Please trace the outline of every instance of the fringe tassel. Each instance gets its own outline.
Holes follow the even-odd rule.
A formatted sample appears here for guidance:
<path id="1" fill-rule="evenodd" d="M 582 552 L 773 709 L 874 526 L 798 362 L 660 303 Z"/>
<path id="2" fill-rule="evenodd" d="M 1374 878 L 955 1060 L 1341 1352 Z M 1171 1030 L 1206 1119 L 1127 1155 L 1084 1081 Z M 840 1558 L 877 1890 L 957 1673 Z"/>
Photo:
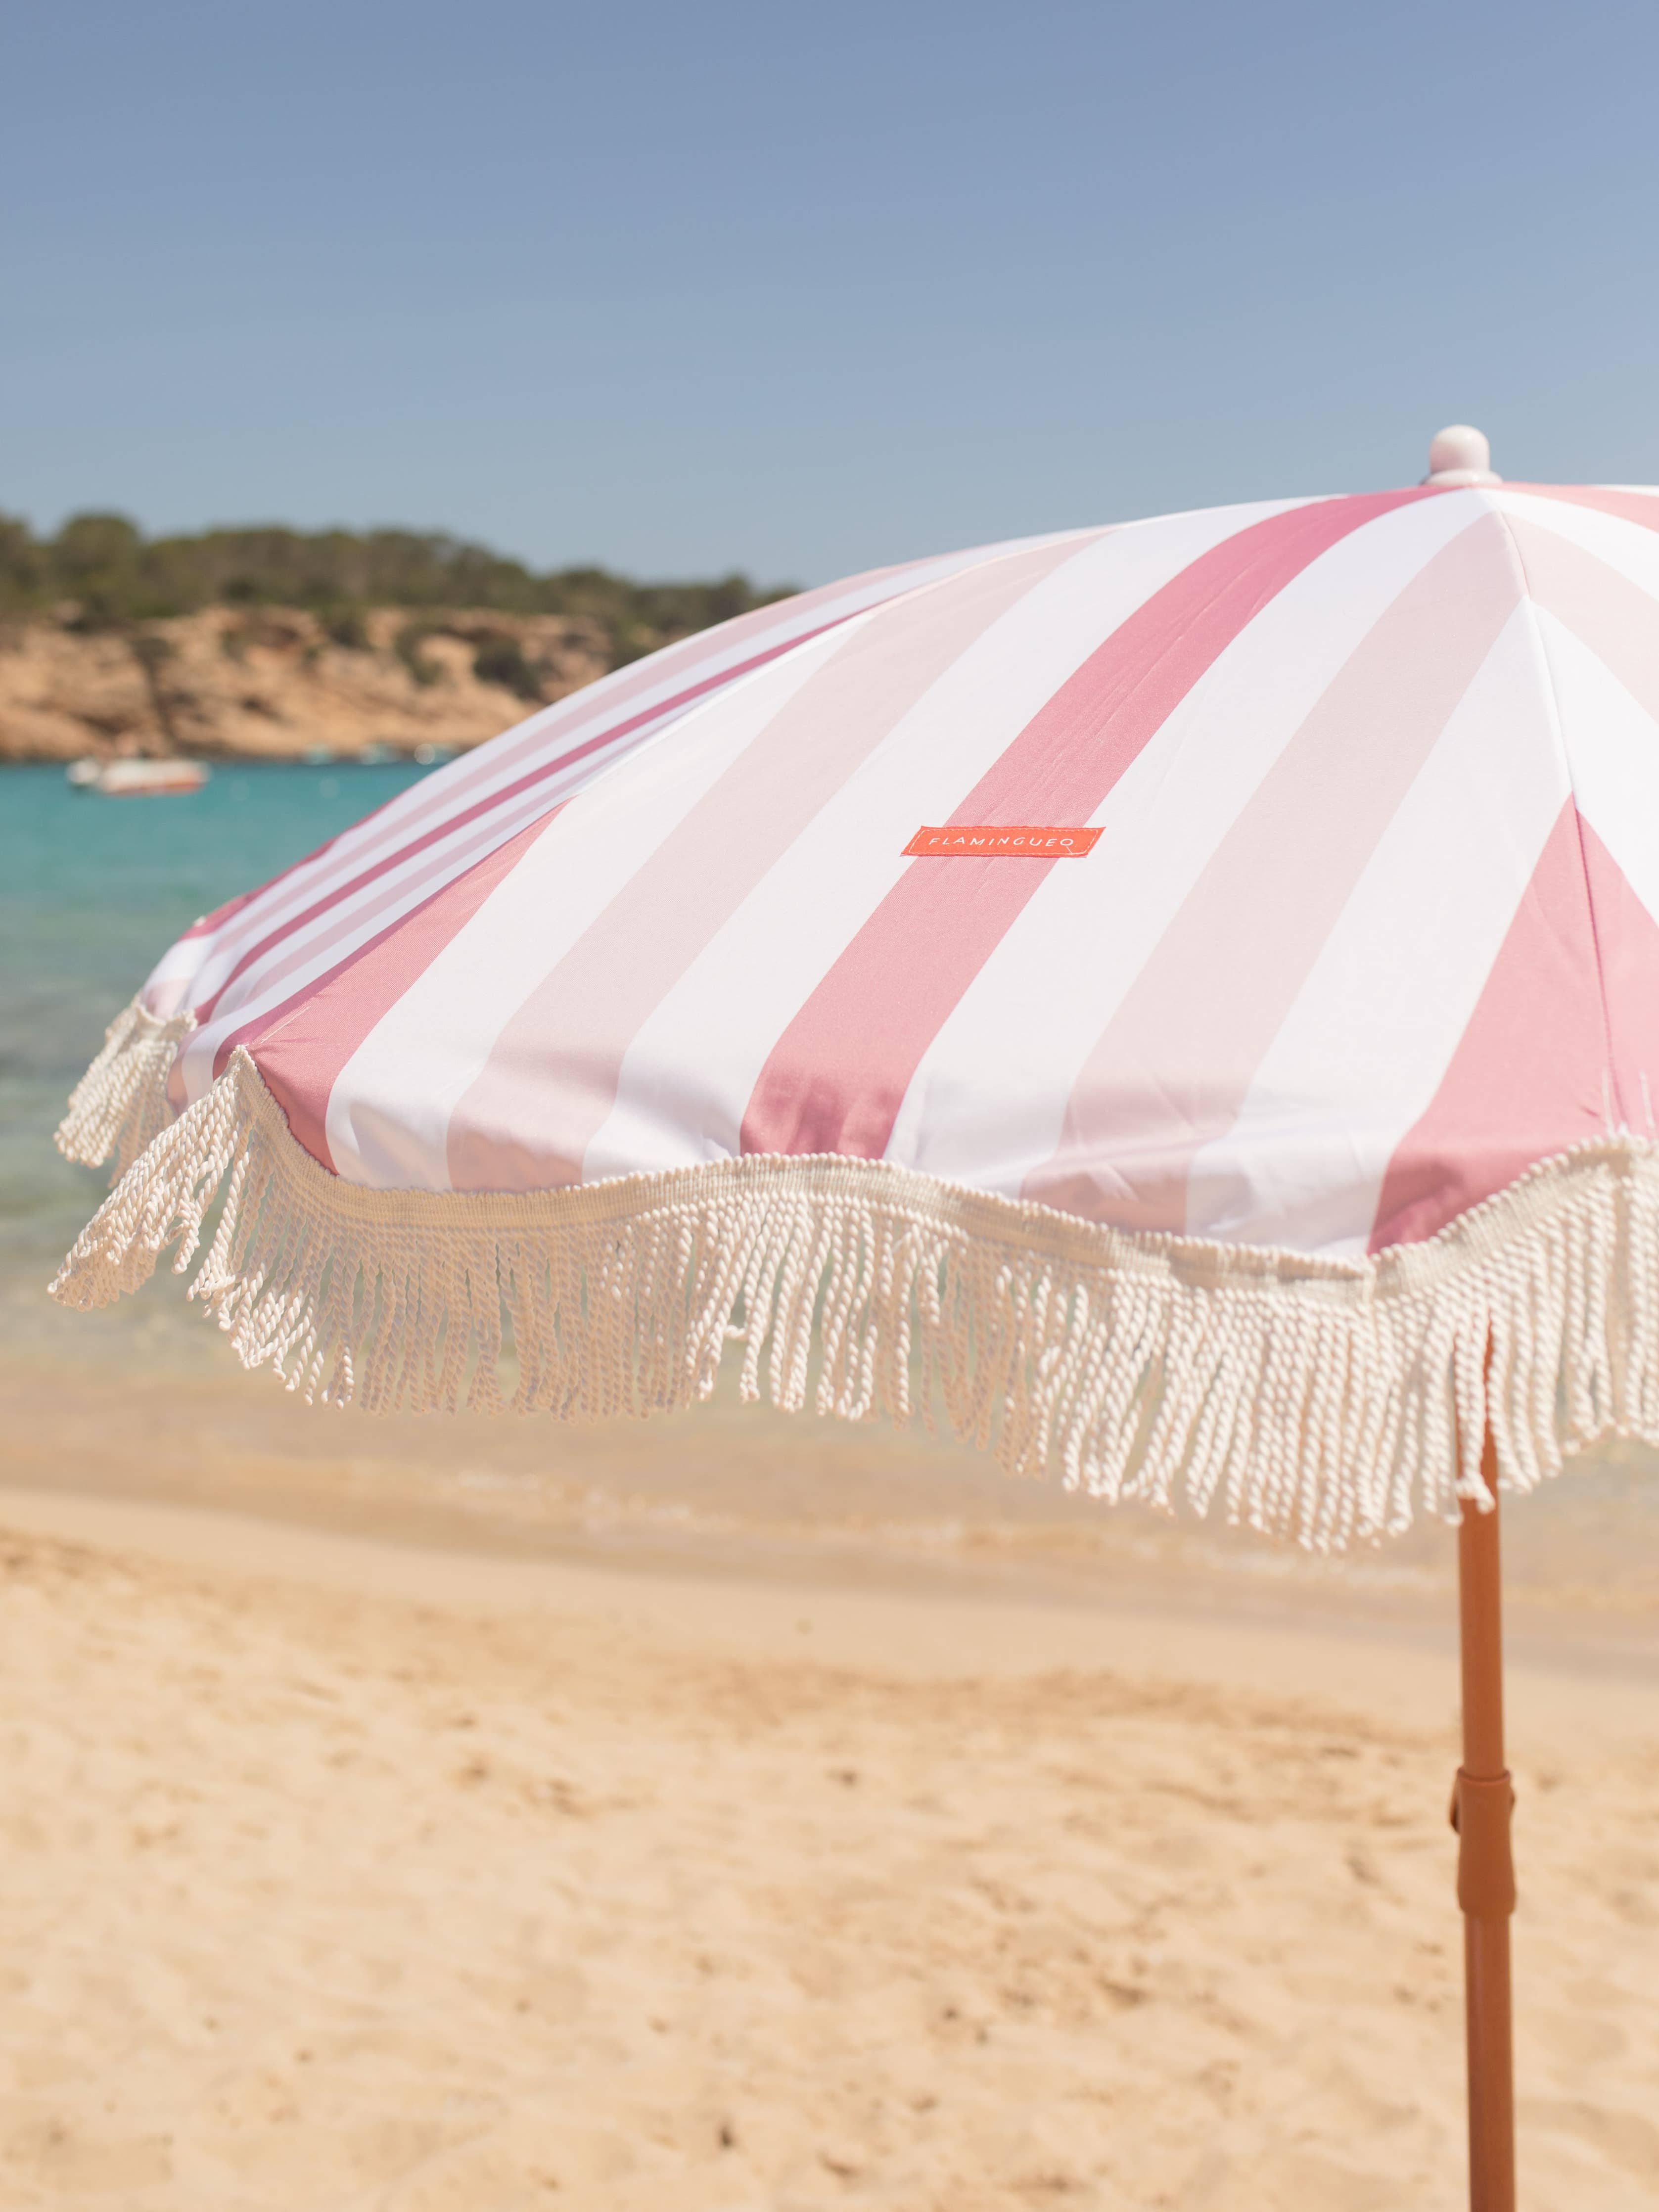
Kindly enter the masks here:
<path id="1" fill-rule="evenodd" d="M 1425 1243 L 1353 1263 L 1114 1231 L 1042 1209 L 943 1185 L 881 1162 L 760 1157 L 529 1196 L 369 1192 L 328 1175 L 301 1147 L 245 1051 L 210 1092 L 155 1139 L 78 1240 L 51 1290 L 65 1304 L 91 1309 L 141 1285 L 170 1243 L 181 1273 L 201 1251 L 206 1217 L 222 1184 L 223 1211 L 191 1284 L 249 1367 L 269 1364 L 305 1397 L 374 1410 L 501 1409 L 504 1328 L 517 1355 L 516 1410 L 586 1419 L 680 1407 L 709 1396 L 727 1346 L 738 1348 L 742 1396 L 851 1419 L 943 1415 L 1016 1474 L 1044 1473 L 1102 1498 L 1188 1504 L 1327 1552 L 1405 1528 L 1414 1506 L 1452 1518 L 1462 1496 L 1486 1501 L 1480 1441 L 1491 1424 L 1504 1487 L 1525 1492 L 1560 1471 L 1564 1455 L 1614 1432 L 1659 1443 L 1659 1146 L 1611 1137 L 1545 1164 Z"/>
<path id="2" fill-rule="evenodd" d="M 195 1017 L 186 1012 L 164 1021 L 152 1015 L 136 997 L 107 1028 L 104 1045 L 76 1086 L 56 1134 L 57 1147 L 65 1158 L 94 1167 L 115 1156 L 110 1182 L 115 1185 L 173 1119 L 165 1090 L 179 1041 L 196 1026 Z"/>

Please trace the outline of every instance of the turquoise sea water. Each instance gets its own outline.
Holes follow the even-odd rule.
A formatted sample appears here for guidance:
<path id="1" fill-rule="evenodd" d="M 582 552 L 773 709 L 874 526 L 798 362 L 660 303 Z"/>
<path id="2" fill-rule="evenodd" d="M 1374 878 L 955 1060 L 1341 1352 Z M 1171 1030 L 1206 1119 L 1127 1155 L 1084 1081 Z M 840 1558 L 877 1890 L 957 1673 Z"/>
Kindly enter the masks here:
<path id="1" fill-rule="evenodd" d="M 117 799 L 73 791 L 58 767 L 0 767 L 0 1294 L 13 1341 L 43 1333 L 64 1347 L 82 1340 L 85 1317 L 58 1314 L 44 1297 L 44 1283 L 105 1191 L 103 1176 L 63 1162 L 51 1139 L 68 1093 L 100 1044 L 106 1024 L 135 992 L 163 951 L 200 915 L 273 875 L 392 797 L 425 773 L 411 766 L 252 764 L 217 769 L 198 793 Z M 109 1325 L 155 1328 L 161 1308 L 148 1296 Z M 182 1307 L 176 1284 L 163 1284 L 168 1310 Z"/>

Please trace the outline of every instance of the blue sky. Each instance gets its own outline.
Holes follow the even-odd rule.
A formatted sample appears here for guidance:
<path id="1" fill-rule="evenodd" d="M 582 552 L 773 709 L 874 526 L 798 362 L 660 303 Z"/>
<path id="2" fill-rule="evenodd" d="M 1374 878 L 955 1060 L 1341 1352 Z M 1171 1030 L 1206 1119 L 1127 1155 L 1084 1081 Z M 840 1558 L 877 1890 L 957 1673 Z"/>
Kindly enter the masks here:
<path id="1" fill-rule="evenodd" d="M 1659 480 L 1659 9 L 1645 5 L 903 5 L 571 8 L 504 1 L 268 6 L 9 0 L 0 27 L 0 506 L 48 527 L 76 507 L 118 506 L 154 530 L 254 519 L 444 526 L 547 565 L 593 559 L 643 575 L 750 572 L 798 582 L 966 542 L 1212 501 L 1413 481 L 1442 422 L 1477 421 L 1506 475 L 1625 481 Z"/>

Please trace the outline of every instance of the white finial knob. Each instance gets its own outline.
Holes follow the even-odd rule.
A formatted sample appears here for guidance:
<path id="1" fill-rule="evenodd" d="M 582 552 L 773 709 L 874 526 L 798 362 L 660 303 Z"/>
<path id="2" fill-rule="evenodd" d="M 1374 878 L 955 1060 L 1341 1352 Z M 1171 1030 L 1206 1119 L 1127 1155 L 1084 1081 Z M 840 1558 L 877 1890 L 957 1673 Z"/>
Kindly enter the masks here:
<path id="1" fill-rule="evenodd" d="M 1454 424 L 1440 430 L 1431 441 L 1429 457 L 1430 472 L 1423 481 L 1426 483 L 1449 486 L 1493 485 L 1502 481 L 1490 468 L 1490 445 L 1483 432 L 1467 424 Z"/>

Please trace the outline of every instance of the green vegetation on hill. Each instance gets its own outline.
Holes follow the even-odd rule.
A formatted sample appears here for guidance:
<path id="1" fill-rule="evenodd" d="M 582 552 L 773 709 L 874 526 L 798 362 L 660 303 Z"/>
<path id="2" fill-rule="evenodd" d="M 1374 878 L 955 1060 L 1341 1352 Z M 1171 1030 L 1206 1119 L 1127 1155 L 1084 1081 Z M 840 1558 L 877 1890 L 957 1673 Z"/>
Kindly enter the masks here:
<path id="1" fill-rule="evenodd" d="M 300 532 L 276 526 L 217 529 L 188 536 L 147 539 L 127 517 L 88 513 L 70 518 L 52 538 L 38 538 L 25 522 L 0 515 L 0 617 L 44 614 L 63 608 L 78 629 L 123 629 L 216 605 L 295 606 L 314 611 L 341 644 L 362 638 L 362 610 L 386 605 L 415 610 L 483 609 L 509 614 L 579 617 L 599 625 L 610 641 L 611 665 L 618 665 L 670 641 L 787 595 L 791 587 L 756 587 L 740 573 L 711 582 L 640 584 L 592 567 L 538 574 L 486 548 L 440 533 L 397 530 Z M 518 684 L 520 672 L 504 665 L 498 679 Z"/>

